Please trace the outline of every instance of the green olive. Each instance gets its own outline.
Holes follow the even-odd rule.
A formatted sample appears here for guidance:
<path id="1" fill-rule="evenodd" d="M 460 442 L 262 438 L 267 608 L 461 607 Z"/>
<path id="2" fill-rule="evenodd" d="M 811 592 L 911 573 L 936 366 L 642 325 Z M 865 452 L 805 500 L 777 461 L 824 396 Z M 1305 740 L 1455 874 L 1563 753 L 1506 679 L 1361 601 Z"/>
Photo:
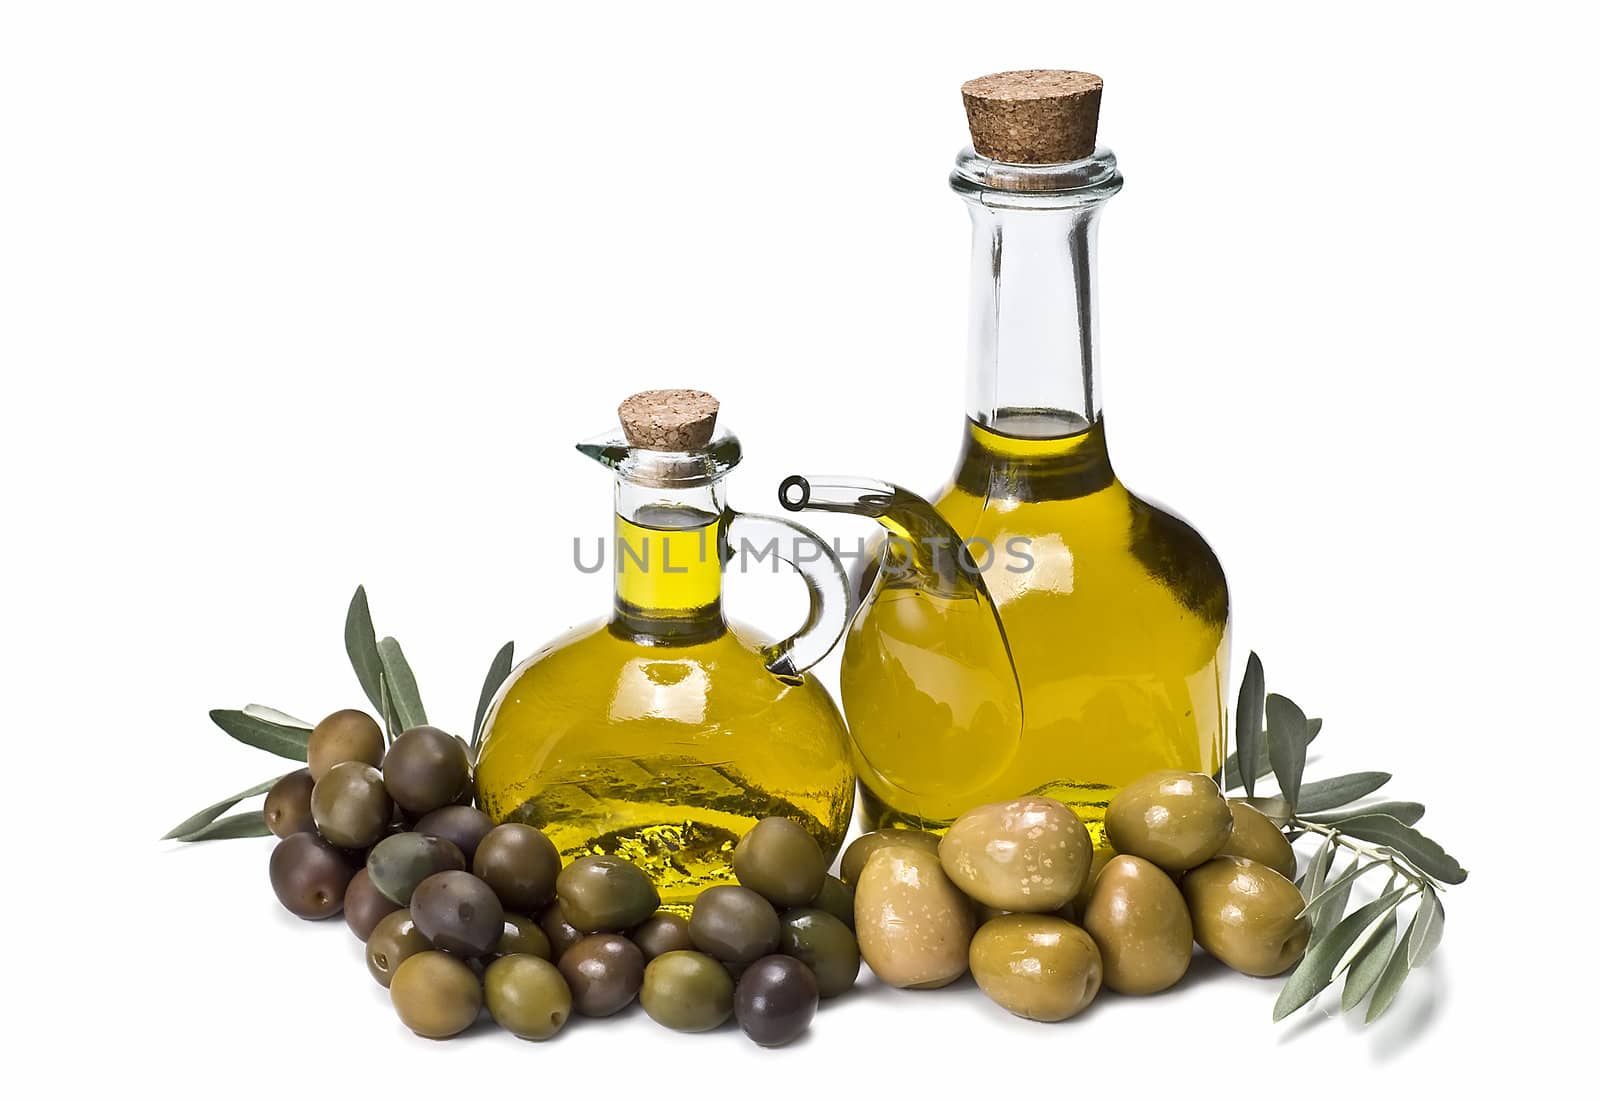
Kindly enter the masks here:
<path id="1" fill-rule="evenodd" d="M 615 934 L 591 934 L 576 943 L 561 956 L 558 967 L 571 992 L 574 1009 L 581 1015 L 591 1017 L 609 1016 L 626 1007 L 640 991 L 645 965 L 639 949 L 625 937 Z"/>
<path id="2" fill-rule="evenodd" d="M 888 845 L 904 845 L 916 847 L 937 855 L 940 840 L 938 836 L 923 831 L 904 829 L 885 829 L 862 834 L 845 849 L 840 862 L 840 878 L 844 884 L 855 888 L 870 856 L 879 849 Z"/>
<path id="3" fill-rule="evenodd" d="M 472 862 L 473 873 L 490 885 L 507 909 L 525 913 L 536 913 L 555 899 L 557 878 L 561 870 L 560 856 L 553 843 L 537 828 L 521 823 L 504 823 L 489 830 L 478 843 Z"/>
<path id="4" fill-rule="evenodd" d="M 781 918 L 780 952 L 804 963 L 814 973 L 820 998 L 826 999 L 843 994 L 854 985 L 860 969 L 860 953 L 854 935 L 844 923 L 825 911 L 815 908 L 801 908 L 788 911 Z"/>
<path id="5" fill-rule="evenodd" d="M 631 931 L 629 936 L 640 949 L 647 962 L 668 952 L 690 950 L 694 948 L 687 919 L 672 913 L 658 913 Z"/>
<path id="6" fill-rule="evenodd" d="M 420 726 L 405 731 L 396 738 L 383 761 L 383 779 L 394 802 L 411 815 L 420 816 L 454 803 L 466 787 L 469 779 L 470 766 L 466 748 L 460 740 L 434 727 Z"/>
<path id="7" fill-rule="evenodd" d="M 424 951 L 407 958 L 397 969 L 390 984 L 390 994 L 397 1013 L 404 1024 L 417 1034 L 428 1038 L 444 1039 L 462 1032 L 475 1022 L 483 1005 L 483 991 L 477 975 L 462 961 L 441 951 Z"/>
<path id="8" fill-rule="evenodd" d="M 383 838 L 369 851 L 366 869 L 376 889 L 398 906 L 410 905 L 415 887 L 428 877 L 441 871 L 464 870 L 466 866 L 464 856 L 453 842 L 415 832 L 402 832 Z"/>
<path id="9" fill-rule="evenodd" d="M 944 873 L 936 853 L 919 844 L 881 846 L 871 854 L 856 885 L 855 932 L 861 955 L 880 980 L 895 987 L 928 988 L 944 986 L 961 977 L 968 968 L 968 947 L 974 927 L 971 905 Z"/>
<path id="10" fill-rule="evenodd" d="M 1304 952 L 1311 932 L 1310 918 L 1298 916 L 1306 901 L 1291 881 L 1265 865 L 1236 856 L 1219 857 L 1187 873 L 1180 884 L 1194 927 L 1196 940 L 1204 950 L 1234 970 L 1263 978 L 1278 975 L 1294 964 Z"/>
<path id="11" fill-rule="evenodd" d="M 623 931 L 641 923 L 653 915 L 660 905 L 659 894 L 648 876 L 634 865 L 618 857 L 606 856 L 590 856 L 581 858 L 560 871 L 556 881 L 556 890 L 565 919 L 577 929 L 586 933 L 601 931 Z M 484 851 L 480 845 L 480 859 Z"/>
<path id="12" fill-rule="evenodd" d="M 384 835 L 391 823 L 392 806 L 380 772 L 370 765 L 355 760 L 334 765 L 313 787 L 311 804 L 313 817 L 318 831 L 327 841 L 342 848 L 361 849 L 371 845 Z"/>
<path id="13" fill-rule="evenodd" d="M 938 845 L 943 869 L 960 891 L 983 904 L 1016 912 L 1050 912 L 1070 902 L 1083 885 L 1093 858 L 1093 846 L 1086 828 L 1071 809 L 1054 799 L 1034 796 L 977 807 L 959 816 Z"/>
<path id="14" fill-rule="evenodd" d="M 571 994 L 559 970 L 545 959 L 525 954 L 509 954 L 494 960 L 485 971 L 483 983 L 487 1007 L 493 1019 L 503 1028 L 522 1039 L 545 1040 L 558 1033 L 566 1023 L 572 1010 Z"/>
<path id="15" fill-rule="evenodd" d="M 376 720 L 361 710 L 347 709 L 332 713 L 317 723 L 309 736 L 307 750 L 308 770 L 314 782 L 320 780 L 337 764 L 351 761 L 376 767 L 383 760 L 385 745 L 383 733 Z"/>
<path id="16" fill-rule="evenodd" d="M 726 1021 L 733 1012 L 734 982 L 721 963 L 697 951 L 673 950 L 656 957 L 645 968 L 639 997 L 645 1012 L 658 1023 L 675 1031 L 700 1032 L 716 1028 Z"/>
<path id="17" fill-rule="evenodd" d="M 496 956 L 531 955 L 546 960 L 550 960 L 552 948 L 549 939 L 538 923 L 531 918 L 519 914 L 505 913 L 502 933 L 493 951 Z"/>
<path id="18" fill-rule="evenodd" d="M 1180 872 L 1204 863 L 1219 852 L 1229 837 L 1234 819 L 1226 801 L 1213 779 L 1200 773 L 1166 770 L 1149 774 L 1124 787 L 1108 804 L 1105 821 L 1109 841 L 1116 852 L 1142 857 L 1169 872 Z"/>
<path id="19" fill-rule="evenodd" d="M 361 941 L 366 941 L 380 920 L 401 907 L 386 897 L 373 886 L 366 868 L 356 871 L 345 891 L 343 905 L 344 917 L 349 928 Z"/>
<path id="20" fill-rule="evenodd" d="M 315 824 L 311 812 L 311 798 L 314 782 L 309 769 L 301 769 L 287 774 L 278 780 L 268 792 L 263 807 L 263 814 L 270 831 L 280 839 L 302 832 L 314 832 Z"/>
<path id="21" fill-rule="evenodd" d="M 366 960 L 369 973 L 382 986 L 389 987 L 396 970 L 409 957 L 432 948 L 427 939 L 417 928 L 409 910 L 402 909 L 393 912 L 382 918 L 366 941 Z"/>
<path id="22" fill-rule="evenodd" d="M 810 906 L 828 912 L 852 929 L 854 928 L 854 890 L 837 877 L 830 875 L 824 877 L 823 885 Z"/>
<path id="23" fill-rule="evenodd" d="M 460 850 L 468 867 L 472 866 L 478 845 L 494 826 L 487 815 L 473 807 L 453 804 L 428 813 L 416 821 L 415 832 L 449 841 Z"/>
<path id="24" fill-rule="evenodd" d="M 1234 822 L 1229 838 L 1217 855 L 1222 856 L 1238 856 L 1265 864 L 1292 881 L 1298 871 L 1294 850 L 1281 830 L 1264 814 L 1243 800 L 1231 798 L 1228 803 Z"/>
<path id="25" fill-rule="evenodd" d="M 805 829 L 789 819 L 773 817 L 758 821 L 736 845 L 732 858 L 733 871 L 740 884 L 760 894 L 778 908 L 802 906 L 810 903 L 820 890 L 827 872 L 827 862 L 817 843 Z"/>
<path id="26" fill-rule="evenodd" d="M 992 919 L 976 932 L 970 947 L 970 966 L 975 979 L 986 996 L 1015 1015 L 1038 1021 L 1061 1021 L 1076 1015 L 1095 999 L 1102 981 L 1102 960 L 1094 941 L 1084 930 L 1062 919 L 1045 915 L 1019 914 Z"/>
<path id="27" fill-rule="evenodd" d="M 1138 995 L 1155 993 L 1174 985 L 1187 972 L 1193 952 L 1193 929 L 1184 898 L 1167 873 L 1148 861 L 1122 854 L 1111 859 L 1098 876 L 1081 923 L 1100 951 L 1105 985 L 1120 994 Z"/>
<path id="28" fill-rule="evenodd" d="M 696 948 L 724 963 L 744 966 L 777 950 L 780 939 L 780 922 L 775 909 L 764 897 L 743 886 L 720 885 L 705 890 L 697 897 L 689 922 L 689 932 Z"/>
<path id="29" fill-rule="evenodd" d="M 312 833 L 296 833 L 278 842 L 272 853 L 269 864 L 269 876 L 275 895 L 283 906 L 298 917 L 310 920 L 318 920 L 338 914 L 342 909 L 345 893 L 356 870 L 347 857 Z"/>

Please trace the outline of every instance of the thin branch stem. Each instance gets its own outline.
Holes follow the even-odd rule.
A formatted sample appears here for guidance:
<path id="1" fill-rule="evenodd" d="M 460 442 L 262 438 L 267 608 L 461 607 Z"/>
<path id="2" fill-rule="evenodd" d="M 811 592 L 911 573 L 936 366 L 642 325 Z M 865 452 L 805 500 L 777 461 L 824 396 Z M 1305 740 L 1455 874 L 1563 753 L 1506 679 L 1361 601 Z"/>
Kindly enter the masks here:
<path id="1" fill-rule="evenodd" d="M 1437 886 L 1430 876 L 1418 869 L 1400 853 L 1386 847 L 1366 844 L 1343 833 L 1333 826 L 1308 821 L 1294 816 L 1287 822 L 1288 826 L 1328 838 L 1332 843 L 1372 860 L 1386 864 L 1396 873 L 1418 888 L 1427 885 Z"/>

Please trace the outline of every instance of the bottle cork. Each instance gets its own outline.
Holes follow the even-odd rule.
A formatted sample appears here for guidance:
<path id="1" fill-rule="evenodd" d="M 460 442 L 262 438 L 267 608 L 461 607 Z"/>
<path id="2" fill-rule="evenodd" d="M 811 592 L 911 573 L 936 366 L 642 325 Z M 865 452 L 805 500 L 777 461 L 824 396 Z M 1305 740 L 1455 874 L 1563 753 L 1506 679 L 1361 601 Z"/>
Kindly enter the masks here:
<path id="1" fill-rule="evenodd" d="M 641 391 L 625 399 L 618 407 L 618 415 L 630 446 L 661 451 L 686 451 L 705 447 L 711 441 L 720 404 L 709 392 L 687 389 Z"/>
<path id="2" fill-rule="evenodd" d="M 1025 70 L 992 74 L 967 81 L 961 88 L 974 150 L 986 158 L 1012 164 L 1061 164 L 1089 157 L 1095 148 L 1102 84 L 1100 77 L 1084 72 L 1057 70 Z"/>

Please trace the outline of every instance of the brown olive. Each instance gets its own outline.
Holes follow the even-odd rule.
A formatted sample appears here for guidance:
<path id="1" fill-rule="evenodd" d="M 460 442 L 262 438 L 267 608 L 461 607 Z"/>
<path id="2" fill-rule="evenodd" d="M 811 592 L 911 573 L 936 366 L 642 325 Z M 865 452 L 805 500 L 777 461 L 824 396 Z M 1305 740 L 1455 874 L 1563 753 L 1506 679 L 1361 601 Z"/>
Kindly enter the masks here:
<path id="1" fill-rule="evenodd" d="M 417 928 L 409 910 L 402 909 L 393 912 L 382 918 L 367 939 L 365 957 L 369 973 L 381 986 L 388 987 L 398 966 L 411 956 L 430 949 L 430 943 Z"/>
<path id="2" fill-rule="evenodd" d="M 293 914 L 304 919 L 315 920 L 331 917 L 341 911 L 346 890 L 356 869 L 345 855 L 312 833 L 296 833 L 278 842 L 270 858 L 269 871 L 272 887 L 280 903 Z"/>
<path id="3" fill-rule="evenodd" d="M 493 828 L 493 824 L 487 815 L 471 806 L 453 805 L 437 809 L 421 817 L 415 824 L 415 832 L 453 842 L 462 853 L 467 867 L 471 867 L 479 844 L 487 833 Z"/>
<path id="4" fill-rule="evenodd" d="M 1232 814 L 1233 826 L 1229 838 L 1217 855 L 1242 857 L 1265 864 L 1292 881 L 1298 868 L 1295 853 L 1284 834 L 1271 819 L 1251 805 L 1240 799 L 1229 799 L 1228 804 Z"/>
<path id="5" fill-rule="evenodd" d="M 733 871 L 740 884 L 762 895 L 778 908 L 809 905 L 821 888 L 827 871 L 827 862 L 820 848 L 810 834 L 797 823 L 785 818 L 773 817 L 759 820 L 736 845 L 732 858 Z"/>
<path id="6" fill-rule="evenodd" d="M 424 879 L 416 888 L 411 899 L 410 908 L 418 928 L 436 948 L 464 957 L 482 956 L 493 950 L 504 932 L 504 911 L 493 891 L 479 879 L 463 871 L 443 871 Z"/>
<path id="7" fill-rule="evenodd" d="M 311 795 L 314 784 L 309 769 L 301 769 L 287 774 L 278 780 L 268 792 L 263 807 L 263 813 L 268 826 L 274 835 L 281 839 L 296 833 L 315 831 L 315 825 L 311 812 Z"/>
<path id="8" fill-rule="evenodd" d="M 351 931 L 362 941 L 366 941 L 380 920 L 401 907 L 380 893 L 372 884 L 366 868 L 356 872 L 346 889 L 343 904 L 344 917 Z"/>
<path id="9" fill-rule="evenodd" d="M 686 951 L 694 948 L 687 920 L 679 915 L 668 913 L 659 913 L 630 931 L 629 937 L 639 947 L 647 962 L 670 951 Z"/>
<path id="10" fill-rule="evenodd" d="M 309 736 L 307 750 L 308 770 L 314 782 L 321 779 L 336 765 L 347 761 L 376 766 L 382 761 L 385 747 L 383 732 L 373 718 L 361 710 L 347 709 L 332 713 L 317 723 Z"/>
<path id="11" fill-rule="evenodd" d="M 312 797 L 312 812 L 319 833 L 328 841 L 342 848 L 361 849 L 371 845 L 384 835 L 391 823 L 392 806 L 385 790 L 382 775 L 376 768 L 360 762 L 348 761 L 336 765 L 314 785 Z"/>
<path id="12" fill-rule="evenodd" d="M 560 871 L 556 881 L 556 889 L 565 919 L 584 932 L 628 930 L 652 916 L 660 905 L 659 893 L 650 878 L 636 866 L 620 858 L 611 856 L 589 856 L 578 859 Z"/>
<path id="13" fill-rule="evenodd" d="M 470 769 L 467 752 L 461 741 L 434 727 L 420 726 L 406 731 L 395 739 L 383 761 L 383 779 L 394 802 L 411 815 L 425 815 L 437 809 L 454 803 L 467 785 Z"/>
<path id="14" fill-rule="evenodd" d="M 719 885 L 703 891 L 696 900 L 689 922 L 690 936 L 698 950 L 724 963 L 743 965 L 774 952 L 778 948 L 781 932 L 779 917 L 770 902 L 752 890 L 741 886 Z"/>
<path id="15" fill-rule="evenodd" d="M 805 1031 L 815 1014 L 819 997 L 817 982 L 807 965 L 787 956 L 771 955 L 753 962 L 740 976 L 736 987 L 734 1008 L 736 1019 L 745 1034 L 761 1046 L 778 1046 L 791 1042 Z"/>
<path id="16" fill-rule="evenodd" d="M 390 995 L 399 1017 L 414 1032 L 427 1038 L 442 1039 L 461 1033 L 475 1022 L 483 1006 L 483 991 L 477 974 L 463 962 L 443 952 L 425 951 L 410 957 L 400 964 L 390 984 Z"/>
<path id="17" fill-rule="evenodd" d="M 844 884 L 855 887 L 870 856 L 880 848 L 890 845 L 912 846 L 937 855 L 940 842 L 939 836 L 922 831 L 905 829 L 882 829 L 861 835 L 846 848 L 840 862 L 840 878 Z"/>
<path id="18" fill-rule="evenodd" d="M 532 826 L 516 823 L 504 823 L 489 830 L 479 842 L 471 865 L 473 873 L 490 885 L 507 909 L 525 913 L 537 913 L 555 897 L 557 877 L 561 871 L 560 856 L 555 847 L 542 832 Z"/>
<path id="19" fill-rule="evenodd" d="M 551 961 L 558 961 L 566 951 L 584 937 L 584 933 L 578 930 L 566 921 L 559 902 L 552 902 L 539 916 L 539 924 L 551 945 Z"/>
<path id="20" fill-rule="evenodd" d="M 1183 896 L 1167 874 L 1154 864 L 1134 856 L 1121 855 L 1112 858 L 1099 874 L 1081 922 L 1101 953 L 1104 985 L 1121 994 L 1144 995 L 1167 989 L 1184 976 L 1191 962 L 1194 937 L 1190 916 Z"/>
<path id="21" fill-rule="evenodd" d="M 558 966 L 571 991 L 574 1009 L 581 1015 L 591 1017 L 611 1016 L 631 1003 L 642 985 L 645 962 L 637 946 L 621 935 L 602 933 L 585 936 L 562 955 Z"/>
<path id="22" fill-rule="evenodd" d="M 1105 824 L 1110 845 L 1119 853 L 1139 856 L 1174 874 L 1198 866 L 1218 853 L 1226 842 L 1232 829 L 1233 817 L 1224 796 L 1210 777 L 1200 773 L 1167 770 L 1151 773 L 1127 785 L 1112 798 L 1106 811 Z"/>

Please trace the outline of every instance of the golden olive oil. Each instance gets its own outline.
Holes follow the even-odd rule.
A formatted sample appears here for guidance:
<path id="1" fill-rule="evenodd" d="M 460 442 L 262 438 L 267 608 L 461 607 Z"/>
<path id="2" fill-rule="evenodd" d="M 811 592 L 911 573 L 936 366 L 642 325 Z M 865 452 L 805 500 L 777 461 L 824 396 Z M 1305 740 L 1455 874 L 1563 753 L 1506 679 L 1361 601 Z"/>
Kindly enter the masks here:
<path id="1" fill-rule="evenodd" d="M 983 642 L 985 608 L 972 599 L 943 599 L 897 586 L 889 577 L 852 628 L 841 670 L 842 697 L 851 720 L 865 824 L 940 830 L 971 806 L 1032 794 L 1051 796 L 1075 808 L 1101 847 L 1105 805 L 1123 784 L 1160 767 L 1215 773 L 1225 746 L 1228 595 L 1220 563 L 1186 521 L 1130 493 L 1113 474 L 1101 423 L 1041 439 L 1033 422 L 1025 435 L 1010 435 L 970 421 L 957 474 L 934 503 L 941 515 L 969 542 L 1003 625 L 1009 648 Z M 1012 661 L 1021 691 L 1021 722 L 1008 702 Z"/>

